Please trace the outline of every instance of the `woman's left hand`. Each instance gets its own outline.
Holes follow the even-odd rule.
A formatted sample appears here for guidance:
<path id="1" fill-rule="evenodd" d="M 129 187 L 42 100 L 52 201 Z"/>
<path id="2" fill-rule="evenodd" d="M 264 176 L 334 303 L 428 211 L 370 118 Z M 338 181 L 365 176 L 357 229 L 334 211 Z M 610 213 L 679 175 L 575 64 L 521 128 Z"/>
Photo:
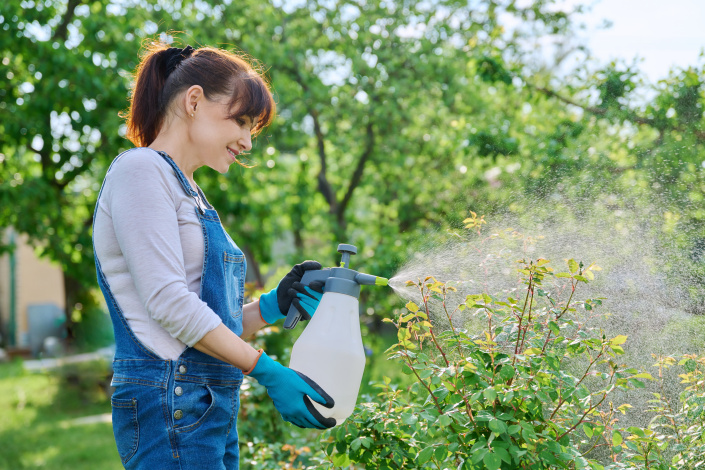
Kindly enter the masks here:
<path id="1" fill-rule="evenodd" d="M 313 314 L 308 311 L 312 306 L 314 312 L 319 300 L 314 293 L 319 293 L 312 289 L 310 294 L 305 287 L 300 284 L 302 278 L 306 271 L 321 269 L 321 264 L 316 261 L 309 260 L 294 266 L 288 274 L 281 280 L 276 288 L 267 293 L 260 296 L 259 305 L 261 317 L 266 323 L 271 324 L 286 317 L 288 311 L 292 304 L 299 310 L 304 318 L 309 318 Z M 293 284 L 297 284 L 304 288 L 298 289 Z M 316 300 L 315 305 L 311 305 L 312 300 Z M 300 305 L 305 300 L 305 306 Z M 296 298 L 297 302 L 293 303 Z"/>

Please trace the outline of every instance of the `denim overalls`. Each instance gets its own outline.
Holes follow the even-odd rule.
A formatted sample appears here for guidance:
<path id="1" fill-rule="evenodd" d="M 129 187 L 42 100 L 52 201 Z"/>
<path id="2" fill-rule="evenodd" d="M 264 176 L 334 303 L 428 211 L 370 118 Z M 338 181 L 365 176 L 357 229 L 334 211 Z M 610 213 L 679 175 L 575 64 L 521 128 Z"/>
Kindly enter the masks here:
<path id="1" fill-rule="evenodd" d="M 192 348 L 187 348 L 177 360 L 164 360 L 143 345 L 133 333 L 112 293 L 96 256 L 98 281 L 108 306 L 115 333 L 116 350 L 113 365 L 114 374 L 112 384 L 116 389 L 111 399 L 113 427 L 118 452 L 125 468 L 157 470 L 168 469 L 239 469 L 239 453 L 236 423 L 239 406 L 239 390 L 243 377 L 241 370 Z M 242 252 L 223 229 L 217 214 L 200 190 L 194 191 L 179 168 L 167 154 L 158 152 L 172 167 L 184 190 L 196 200 L 196 208 L 204 236 L 204 259 L 200 297 L 222 320 L 227 327 L 239 336 L 242 332 L 242 314 L 246 261 Z"/>

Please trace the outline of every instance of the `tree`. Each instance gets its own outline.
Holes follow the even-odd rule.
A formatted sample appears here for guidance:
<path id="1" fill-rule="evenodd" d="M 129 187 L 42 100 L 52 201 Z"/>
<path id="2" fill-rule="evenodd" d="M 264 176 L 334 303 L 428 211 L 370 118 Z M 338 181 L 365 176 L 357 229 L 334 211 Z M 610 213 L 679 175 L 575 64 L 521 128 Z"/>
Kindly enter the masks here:
<path id="1" fill-rule="evenodd" d="M 236 48 L 258 59 L 271 76 L 280 114 L 272 127 L 257 139 L 253 154 L 258 166 L 251 170 L 234 169 L 224 176 L 203 169 L 197 177 L 230 231 L 247 254 L 257 283 L 263 284 L 272 267 L 311 256 L 332 264 L 336 242 L 356 243 L 361 251 L 357 267 L 386 276 L 414 251 L 419 234 L 432 237 L 439 227 L 458 226 L 470 205 L 484 212 L 505 206 L 515 190 L 541 195 L 546 178 L 576 177 L 598 164 L 602 185 L 628 174 L 622 162 L 635 158 L 638 180 L 649 181 L 657 177 L 645 167 L 658 168 L 672 142 L 690 141 L 700 150 L 702 135 L 702 69 L 692 69 L 662 83 L 658 96 L 641 110 L 628 102 L 636 85 L 634 72 L 613 67 L 574 82 L 557 80 L 550 70 L 534 70 L 525 45 L 530 38 L 569 35 L 573 28 L 571 12 L 559 10 L 552 0 L 528 3 L 511 0 L 404 2 L 338 0 L 292 3 L 215 1 L 145 2 L 11 0 L 0 5 L 0 74 L 7 78 L 0 89 L 0 224 L 27 234 L 43 255 L 59 263 L 65 272 L 69 318 L 78 303 L 88 304 L 95 281 L 89 228 L 100 183 L 111 159 L 128 146 L 118 113 L 126 108 L 131 77 L 141 42 L 147 38 Z M 638 145 L 618 159 L 608 157 L 622 143 L 616 134 L 605 136 L 604 126 L 641 126 Z M 671 164 L 666 174 L 695 189 L 702 178 Z M 606 150 L 577 160 L 569 154 L 596 140 Z M 699 151 L 687 154 L 696 165 Z"/>

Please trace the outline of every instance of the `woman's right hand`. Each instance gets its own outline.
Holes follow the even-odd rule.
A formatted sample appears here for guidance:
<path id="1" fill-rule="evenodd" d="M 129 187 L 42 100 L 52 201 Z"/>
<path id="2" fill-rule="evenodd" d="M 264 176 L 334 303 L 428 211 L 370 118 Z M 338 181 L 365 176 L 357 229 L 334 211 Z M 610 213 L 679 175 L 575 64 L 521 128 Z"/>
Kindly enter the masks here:
<path id="1" fill-rule="evenodd" d="M 310 270 L 321 270 L 321 264 L 316 261 L 308 260 L 294 266 L 286 276 L 281 280 L 276 288 L 267 293 L 261 295 L 259 299 L 260 314 L 263 320 L 268 324 L 272 324 L 281 319 L 285 318 L 292 304 L 295 299 L 304 300 L 311 298 L 317 300 L 312 292 L 308 292 L 302 289 L 293 289 L 294 285 L 299 283 L 306 272 Z M 301 314 L 303 318 L 310 318 L 312 313 L 306 309 L 298 302 L 293 304 Z M 314 312 L 317 302 L 313 307 Z"/>
<path id="2" fill-rule="evenodd" d="M 262 351 L 254 367 L 247 375 L 253 377 L 266 388 L 276 407 L 284 420 L 302 428 L 311 428 L 324 429 L 333 427 L 336 423 L 335 418 L 327 418 L 321 415 L 311 402 L 312 400 L 328 409 L 334 407 L 334 400 L 321 387 L 308 377 L 273 360 Z"/>

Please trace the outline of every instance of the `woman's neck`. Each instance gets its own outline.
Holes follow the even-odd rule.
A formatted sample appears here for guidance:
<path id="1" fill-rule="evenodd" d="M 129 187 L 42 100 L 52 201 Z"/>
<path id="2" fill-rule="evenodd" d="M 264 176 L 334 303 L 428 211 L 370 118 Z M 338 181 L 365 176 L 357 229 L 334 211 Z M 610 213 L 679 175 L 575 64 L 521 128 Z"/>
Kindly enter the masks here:
<path id="1" fill-rule="evenodd" d="M 156 139 L 147 146 L 152 149 L 165 152 L 176 164 L 189 182 L 189 183 L 195 191 L 196 189 L 193 173 L 202 165 L 197 162 L 193 156 L 195 152 L 190 151 L 190 147 L 186 141 L 186 129 L 181 130 L 177 129 L 178 124 L 170 126 L 159 133 Z"/>

